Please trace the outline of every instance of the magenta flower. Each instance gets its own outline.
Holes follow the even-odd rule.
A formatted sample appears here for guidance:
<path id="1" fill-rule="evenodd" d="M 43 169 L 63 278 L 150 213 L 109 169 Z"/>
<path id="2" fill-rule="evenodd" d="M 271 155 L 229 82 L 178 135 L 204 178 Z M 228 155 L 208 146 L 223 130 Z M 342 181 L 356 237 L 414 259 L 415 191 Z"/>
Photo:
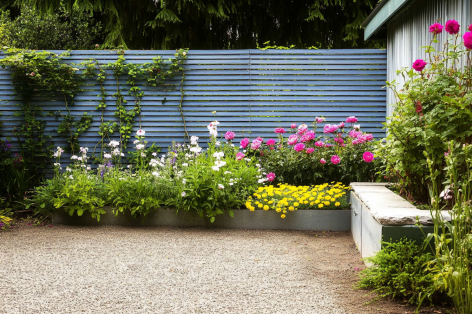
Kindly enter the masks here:
<path id="1" fill-rule="evenodd" d="M 253 141 L 251 145 L 251 149 L 255 150 L 259 148 L 262 142 L 256 139 L 256 140 Z"/>
<path id="2" fill-rule="evenodd" d="M 336 131 L 339 127 L 338 125 L 332 125 L 328 124 L 324 126 L 323 132 L 326 133 L 332 133 Z"/>
<path id="3" fill-rule="evenodd" d="M 302 142 L 307 142 L 314 139 L 315 137 L 315 133 L 313 131 L 309 131 L 307 132 L 303 135 L 302 136 L 300 140 Z"/>
<path id="4" fill-rule="evenodd" d="M 319 147 L 323 147 L 324 145 L 325 144 L 321 141 L 317 141 L 316 143 L 315 141 L 315 146 Z"/>
<path id="5" fill-rule="evenodd" d="M 438 23 L 436 23 L 432 24 L 429 28 L 429 32 L 434 34 L 437 35 L 435 34 L 439 34 L 443 31 L 443 27 L 442 25 Z"/>
<path id="6" fill-rule="evenodd" d="M 317 123 L 321 123 L 326 120 L 325 118 L 321 117 L 316 117 L 315 119 Z"/>
<path id="7" fill-rule="evenodd" d="M 420 59 L 417 59 L 412 65 L 413 69 L 419 72 L 420 72 L 424 69 L 427 64 L 424 60 Z"/>
<path id="8" fill-rule="evenodd" d="M 259 137 L 258 136 L 255 140 L 262 142 L 263 142 L 263 138 Z"/>
<path id="9" fill-rule="evenodd" d="M 303 151 L 305 149 L 305 145 L 303 143 L 299 143 L 295 145 L 294 148 L 297 152 Z"/>
<path id="10" fill-rule="evenodd" d="M 344 128 L 345 125 L 344 122 L 340 122 L 338 125 L 338 128 Z"/>
<path id="11" fill-rule="evenodd" d="M 334 140 L 336 142 L 340 144 L 343 144 L 344 142 L 343 138 L 339 137 L 335 137 Z"/>
<path id="12" fill-rule="evenodd" d="M 30 75 L 33 76 L 36 74 L 33 72 L 32 71 Z"/>
<path id="13" fill-rule="evenodd" d="M 285 129 L 283 128 L 277 128 L 273 131 L 275 131 L 275 133 L 280 134 L 286 133 Z"/>
<path id="14" fill-rule="evenodd" d="M 308 126 L 305 124 L 301 124 L 298 128 L 298 133 L 299 135 L 303 135 L 308 129 Z"/>
<path id="15" fill-rule="evenodd" d="M 314 148 L 310 147 L 311 148 L 307 148 L 306 151 L 307 154 L 310 154 L 314 152 Z"/>
<path id="16" fill-rule="evenodd" d="M 374 156 L 371 152 L 367 151 L 363 154 L 363 158 L 365 162 L 369 163 L 373 161 L 374 160 Z"/>
<path id="17" fill-rule="evenodd" d="M 327 161 L 323 158 L 321 158 L 320 163 L 325 164 L 326 162 Z"/>
<path id="18" fill-rule="evenodd" d="M 452 35 L 459 33 L 460 26 L 458 22 L 455 20 L 450 20 L 446 22 L 445 26 L 446 32 L 447 32 Z"/>
<path id="19" fill-rule="evenodd" d="M 352 138 L 356 138 L 360 135 L 362 135 L 362 132 L 360 131 L 352 130 L 349 132 L 349 136 Z"/>
<path id="20" fill-rule="evenodd" d="M 351 116 L 347 118 L 346 121 L 348 123 L 355 123 L 359 120 L 354 116 Z"/>
<path id="21" fill-rule="evenodd" d="M 331 162 L 334 164 L 339 164 L 340 160 L 340 157 L 336 155 L 333 155 L 331 158 Z"/>
<path id="22" fill-rule="evenodd" d="M 247 147 L 249 143 L 249 139 L 247 138 L 243 138 L 245 139 L 242 139 L 240 143 L 242 148 L 246 148 Z"/>
<path id="23" fill-rule="evenodd" d="M 291 128 L 293 129 L 297 128 L 297 125 L 295 124 L 291 124 Z"/>
<path id="24" fill-rule="evenodd" d="M 298 138 L 297 135 L 293 134 L 291 135 L 290 136 L 288 140 L 288 144 L 290 145 L 294 145 L 298 142 Z"/>
<path id="25" fill-rule="evenodd" d="M 234 139 L 235 137 L 235 133 L 230 131 L 229 131 L 225 133 L 225 139 L 229 140 L 230 141 Z"/>
<path id="26" fill-rule="evenodd" d="M 274 181 L 276 176 L 275 177 L 275 173 L 271 172 L 269 173 L 268 173 L 266 177 L 267 177 L 267 180 L 271 182 Z"/>
<path id="27" fill-rule="evenodd" d="M 272 146 L 276 144 L 274 143 L 276 143 L 274 139 L 269 139 L 266 144 L 269 146 Z"/>
<path id="28" fill-rule="evenodd" d="M 244 154 L 240 152 L 239 151 L 236 155 L 236 160 L 240 161 L 241 160 L 245 157 L 245 154 Z"/>
<path id="29" fill-rule="evenodd" d="M 463 35 L 464 45 L 467 49 L 472 49 L 472 32 L 467 32 Z"/>

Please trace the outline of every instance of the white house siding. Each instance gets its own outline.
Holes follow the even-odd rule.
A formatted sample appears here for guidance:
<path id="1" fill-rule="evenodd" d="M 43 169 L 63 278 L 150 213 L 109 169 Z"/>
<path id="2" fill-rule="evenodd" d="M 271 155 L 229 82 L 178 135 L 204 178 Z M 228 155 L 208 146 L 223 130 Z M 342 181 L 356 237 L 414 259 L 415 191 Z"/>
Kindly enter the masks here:
<path id="1" fill-rule="evenodd" d="M 390 81 L 396 80 L 401 85 L 403 81 L 402 77 L 396 75 L 396 71 L 404 67 L 411 67 L 412 63 L 417 59 L 425 59 L 425 51 L 419 47 L 428 45 L 432 37 L 429 31 L 429 26 L 434 23 L 437 19 L 441 19 L 440 23 L 444 25 L 447 20 L 454 19 L 458 21 L 461 26 L 461 35 L 466 32 L 468 25 L 472 24 L 472 0 L 418 0 L 395 16 L 393 20 L 388 23 L 387 34 L 387 80 Z M 439 37 L 440 43 L 434 44 L 436 49 L 441 51 L 447 37 L 445 31 Z M 389 90 L 387 93 L 387 104 L 391 105 L 395 103 L 393 92 Z M 387 115 L 391 115 L 392 111 L 392 106 L 387 106 Z"/>

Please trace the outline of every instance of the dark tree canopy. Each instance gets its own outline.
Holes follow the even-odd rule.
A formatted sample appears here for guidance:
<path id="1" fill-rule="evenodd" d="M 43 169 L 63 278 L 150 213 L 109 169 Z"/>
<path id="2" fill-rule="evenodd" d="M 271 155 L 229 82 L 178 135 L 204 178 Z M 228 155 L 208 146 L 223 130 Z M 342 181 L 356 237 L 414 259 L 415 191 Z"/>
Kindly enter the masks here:
<path id="1" fill-rule="evenodd" d="M 172 49 L 182 47 L 193 49 L 239 49 L 256 48 L 269 40 L 272 44 L 284 46 L 293 45 L 298 48 L 314 47 L 321 48 L 359 48 L 383 45 L 377 42 L 364 42 L 361 24 L 379 0 L 237 0 L 136 0 L 132 1 L 114 0 L 18 0 L 24 4 L 32 4 L 42 14 L 53 12 L 59 8 L 62 2 L 69 11 L 76 9 L 95 13 L 94 17 L 100 21 L 104 27 L 105 39 L 102 47 L 115 47 L 121 45 L 129 49 Z"/>

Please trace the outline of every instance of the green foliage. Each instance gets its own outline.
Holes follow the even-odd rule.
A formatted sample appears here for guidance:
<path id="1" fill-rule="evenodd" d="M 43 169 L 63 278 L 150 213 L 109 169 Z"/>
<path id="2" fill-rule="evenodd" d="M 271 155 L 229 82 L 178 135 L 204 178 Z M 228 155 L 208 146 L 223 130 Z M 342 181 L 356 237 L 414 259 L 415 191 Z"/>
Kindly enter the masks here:
<path id="1" fill-rule="evenodd" d="M 430 292 L 435 291 L 433 273 L 429 271 L 426 266 L 433 258 L 431 254 L 426 252 L 411 240 L 403 239 L 395 243 L 382 242 L 382 250 L 378 252 L 375 256 L 366 260 L 374 265 L 360 272 L 361 279 L 357 284 L 357 288 L 364 289 L 372 289 L 379 294 L 379 297 L 403 298 L 408 299 L 408 303 L 419 304 L 426 295 L 431 302 L 434 295 Z"/>
<path id="2" fill-rule="evenodd" d="M 29 5 L 21 6 L 20 15 L 12 19 L 9 11 L 0 12 L 0 47 L 12 47 L 32 50 L 33 49 L 92 49 L 97 41 L 102 41 L 101 35 L 102 27 L 100 22 L 94 22 L 93 14 L 84 12 L 73 9 L 67 12 L 64 6 L 59 6 L 54 13 L 47 13 L 41 16 Z"/>
<path id="3" fill-rule="evenodd" d="M 254 48 L 269 40 L 280 46 L 289 46 L 294 45 L 298 48 L 312 47 L 329 48 L 375 47 L 385 43 L 362 41 L 363 31 L 361 24 L 379 0 L 300 0 L 296 1 L 266 0 L 253 1 L 247 0 L 207 0 L 183 1 L 177 0 L 163 1 L 143 0 L 131 2 L 114 0 L 73 1 L 69 0 L 23 0 L 19 3 L 32 4 L 43 14 L 59 8 L 62 2 L 70 13 L 76 6 L 80 12 L 96 12 L 95 17 L 103 23 L 106 35 L 104 46 L 111 47 L 122 45 L 129 49 L 173 49 L 177 47 L 188 47 L 192 49 L 243 49 Z"/>

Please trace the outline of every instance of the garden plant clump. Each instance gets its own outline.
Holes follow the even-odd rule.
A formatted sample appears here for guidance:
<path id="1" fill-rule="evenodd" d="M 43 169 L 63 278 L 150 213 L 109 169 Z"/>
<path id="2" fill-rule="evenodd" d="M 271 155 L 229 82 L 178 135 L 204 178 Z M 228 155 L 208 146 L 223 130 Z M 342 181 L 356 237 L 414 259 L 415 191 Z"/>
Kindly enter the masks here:
<path id="1" fill-rule="evenodd" d="M 288 211 L 316 209 L 347 209 L 349 206 L 346 193 L 350 188 L 339 183 L 333 184 L 327 184 L 312 186 L 293 186 L 279 183 L 277 187 L 271 185 L 266 187 L 259 187 L 256 193 L 249 197 L 246 203 L 246 207 L 251 211 L 258 210 L 274 210 L 281 214 L 281 218 L 285 218 Z"/>

